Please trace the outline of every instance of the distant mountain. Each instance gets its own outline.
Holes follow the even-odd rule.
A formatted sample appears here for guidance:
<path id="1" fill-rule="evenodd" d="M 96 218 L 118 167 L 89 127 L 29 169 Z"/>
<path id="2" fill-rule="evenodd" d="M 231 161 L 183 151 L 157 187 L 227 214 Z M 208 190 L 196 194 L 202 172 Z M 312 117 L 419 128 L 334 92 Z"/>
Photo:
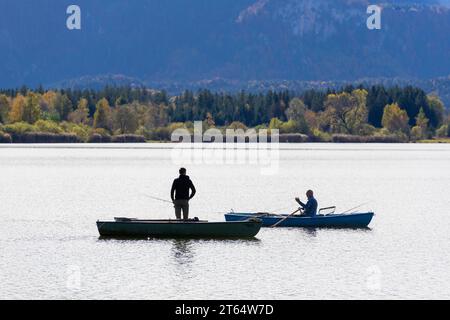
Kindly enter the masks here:
<path id="1" fill-rule="evenodd" d="M 277 83 L 301 81 L 327 81 L 338 82 L 353 81 L 364 78 L 397 78 L 421 81 L 450 75 L 450 1 L 424 0 L 382 1 L 382 29 L 370 31 L 366 26 L 368 0 L 146 0 L 134 1 L 112 0 L 105 1 L 95 0 L 2 0 L 0 4 L 2 15 L 0 22 L 0 87 L 51 85 L 75 86 L 79 84 L 96 87 L 108 82 L 137 85 L 153 83 L 174 86 L 181 83 L 201 83 L 212 85 L 220 83 L 219 88 L 231 83 Z M 70 31 L 65 27 L 66 7 L 74 2 L 82 9 L 82 31 Z"/>
<path id="2" fill-rule="evenodd" d="M 47 86 L 48 88 L 69 89 L 101 89 L 107 86 L 126 87 L 124 86 L 135 87 L 141 87 L 148 86 L 145 82 L 139 79 L 120 74 L 106 74 L 104 75 L 84 76 L 77 78 L 72 79 L 68 79 L 49 84 Z"/>
<path id="3" fill-rule="evenodd" d="M 444 103 L 446 107 L 450 109 L 450 76 L 442 77 L 424 80 L 399 78 L 368 78 L 351 81 L 316 81 L 294 80 L 261 80 L 243 81 L 223 79 L 220 78 L 208 80 L 184 82 L 151 82 L 145 83 L 146 86 L 161 90 L 165 90 L 172 94 L 178 94 L 187 89 L 195 91 L 199 89 L 208 89 L 214 91 L 236 92 L 242 90 L 255 93 L 260 92 L 265 92 L 269 90 L 277 91 L 284 90 L 290 90 L 296 92 L 302 92 L 311 89 L 321 90 L 334 89 L 340 89 L 348 85 L 359 86 L 384 85 L 385 87 L 410 85 L 422 88 L 428 94 L 434 94 L 439 96 Z"/>

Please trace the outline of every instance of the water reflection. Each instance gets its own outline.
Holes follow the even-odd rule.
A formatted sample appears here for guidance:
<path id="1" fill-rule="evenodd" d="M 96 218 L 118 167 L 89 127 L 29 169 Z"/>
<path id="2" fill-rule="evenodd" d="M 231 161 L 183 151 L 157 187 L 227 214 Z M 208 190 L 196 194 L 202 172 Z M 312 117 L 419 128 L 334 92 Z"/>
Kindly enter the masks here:
<path id="1" fill-rule="evenodd" d="M 194 241 L 190 240 L 182 239 L 176 239 L 172 241 L 172 250 L 171 250 L 174 256 L 176 263 L 180 265 L 184 265 L 192 263 L 194 260 L 194 253 L 193 249 Z"/>
<path id="2" fill-rule="evenodd" d="M 236 245 L 259 245 L 262 241 L 256 238 L 252 238 L 250 239 L 243 239 L 211 240 L 201 239 L 197 240 L 187 239 L 175 239 L 171 240 L 172 247 L 171 250 L 176 264 L 181 265 L 189 265 L 195 261 L 195 247 L 200 246 L 203 244 L 219 242 L 223 244 Z"/>
<path id="3" fill-rule="evenodd" d="M 305 232 L 308 237 L 312 238 L 316 238 L 317 236 L 317 228 L 305 228 L 304 232 Z"/>
<path id="4" fill-rule="evenodd" d="M 315 239 L 320 234 L 318 233 L 331 232 L 342 232 L 347 234 L 350 232 L 363 233 L 370 232 L 373 230 L 369 227 L 359 228 L 312 228 L 307 227 L 309 228 L 289 228 L 291 233 L 292 232 L 298 232 L 310 239 Z"/>

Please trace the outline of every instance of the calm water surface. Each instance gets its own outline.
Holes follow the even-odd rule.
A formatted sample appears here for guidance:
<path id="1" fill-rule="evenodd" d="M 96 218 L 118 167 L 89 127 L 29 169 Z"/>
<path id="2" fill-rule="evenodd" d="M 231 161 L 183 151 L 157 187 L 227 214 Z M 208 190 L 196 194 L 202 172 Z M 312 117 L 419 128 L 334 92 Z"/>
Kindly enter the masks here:
<path id="1" fill-rule="evenodd" d="M 295 210 L 294 196 L 304 197 L 304 190 L 314 188 L 320 207 L 335 205 L 342 211 L 369 201 L 361 210 L 374 210 L 376 215 L 368 230 L 346 230 L 264 229 L 252 241 L 174 240 L 100 240 L 94 221 L 119 216 L 154 218 L 166 218 L 174 216 L 170 204 L 146 198 L 142 193 L 168 199 L 171 184 L 180 164 L 172 159 L 170 145 L 156 145 L 72 146 L 0 146 L 0 298 L 27 299 L 111 299 L 121 298 L 128 299 L 307 299 L 450 298 L 450 199 L 448 192 L 450 185 L 450 145 L 369 145 L 305 144 L 282 146 L 276 171 L 268 175 L 262 174 L 260 165 L 246 163 L 221 165 L 199 161 L 186 166 L 199 192 L 191 204 L 191 216 L 222 222 L 224 212 L 232 208 L 236 210 L 289 212 Z"/>

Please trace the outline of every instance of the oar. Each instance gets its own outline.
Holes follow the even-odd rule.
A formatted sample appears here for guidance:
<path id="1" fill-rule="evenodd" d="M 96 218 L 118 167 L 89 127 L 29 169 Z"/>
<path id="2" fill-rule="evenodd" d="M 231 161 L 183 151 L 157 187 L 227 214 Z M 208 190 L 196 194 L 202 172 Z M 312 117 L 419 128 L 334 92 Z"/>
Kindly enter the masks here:
<path id="1" fill-rule="evenodd" d="M 277 216 L 284 217 L 283 215 L 269 212 L 257 212 L 259 213 L 255 213 L 256 217 L 272 216 Z"/>
<path id="2" fill-rule="evenodd" d="M 291 216 L 292 216 L 296 213 L 301 210 L 300 208 L 298 209 L 282 219 L 276 223 L 271 226 L 270 227 L 272 228 L 277 226 L 287 219 Z"/>

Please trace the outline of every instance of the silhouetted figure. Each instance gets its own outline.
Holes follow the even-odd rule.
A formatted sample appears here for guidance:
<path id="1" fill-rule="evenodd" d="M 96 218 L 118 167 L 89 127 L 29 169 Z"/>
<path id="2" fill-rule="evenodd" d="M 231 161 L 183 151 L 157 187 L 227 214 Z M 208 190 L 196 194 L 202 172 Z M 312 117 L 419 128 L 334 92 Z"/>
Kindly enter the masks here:
<path id="1" fill-rule="evenodd" d="M 196 192 L 196 190 L 190 178 L 186 174 L 186 169 L 182 167 L 179 171 L 180 175 L 179 178 L 175 179 L 172 186 L 171 191 L 171 198 L 174 204 L 176 218 L 181 220 L 181 211 L 183 211 L 183 219 L 187 220 L 189 216 L 189 200 L 193 198 Z M 190 194 L 190 190 L 193 192 Z"/>
<path id="2" fill-rule="evenodd" d="M 303 216 L 306 216 L 313 217 L 317 214 L 318 204 L 317 200 L 314 197 L 313 191 L 309 189 L 306 193 L 306 195 L 308 200 L 306 204 L 300 201 L 298 197 L 294 199 L 301 205 L 301 206 L 304 211 Z"/>

